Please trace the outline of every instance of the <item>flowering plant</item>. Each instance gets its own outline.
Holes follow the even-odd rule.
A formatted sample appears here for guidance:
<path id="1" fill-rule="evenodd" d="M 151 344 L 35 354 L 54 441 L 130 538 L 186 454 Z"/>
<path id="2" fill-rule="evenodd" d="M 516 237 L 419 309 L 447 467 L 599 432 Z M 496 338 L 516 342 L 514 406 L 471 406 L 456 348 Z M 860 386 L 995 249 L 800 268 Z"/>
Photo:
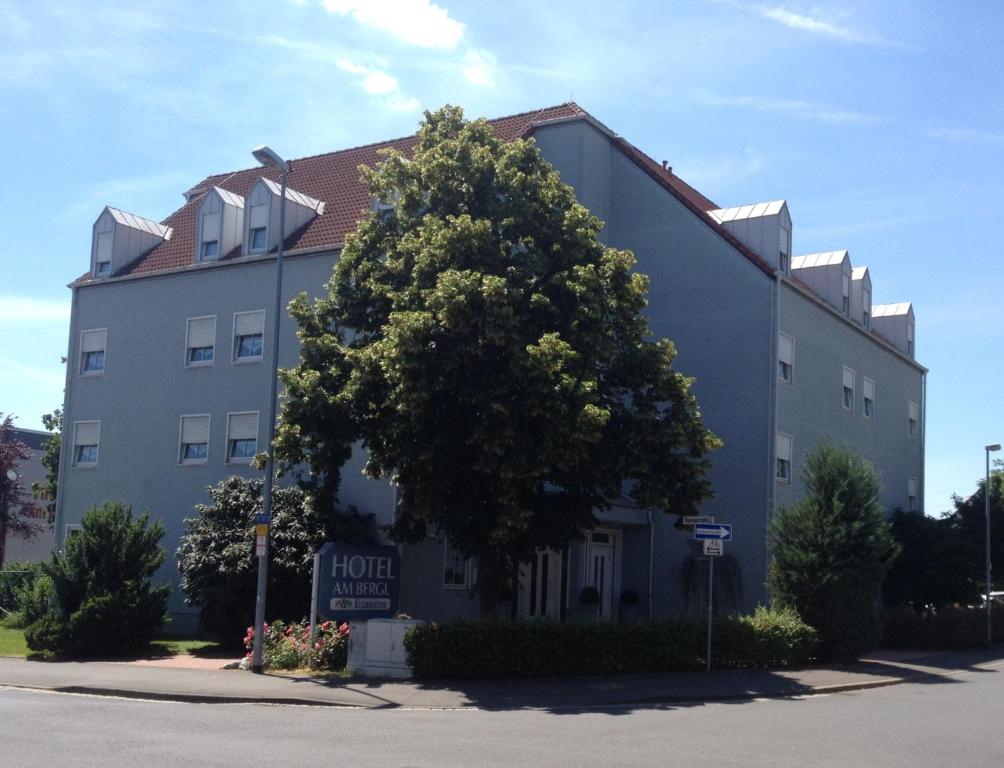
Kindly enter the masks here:
<path id="1" fill-rule="evenodd" d="M 287 623 L 279 620 L 264 624 L 262 664 L 267 668 L 282 669 L 310 668 L 321 670 L 339 670 L 344 668 L 347 660 L 349 625 L 343 622 L 326 621 L 316 627 L 315 641 L 311 642 L 309 623 L 304 621 Z M 243 641 L 249 659 L 252 655 L 254 636 L 254 627 L 248 627 Z"/>

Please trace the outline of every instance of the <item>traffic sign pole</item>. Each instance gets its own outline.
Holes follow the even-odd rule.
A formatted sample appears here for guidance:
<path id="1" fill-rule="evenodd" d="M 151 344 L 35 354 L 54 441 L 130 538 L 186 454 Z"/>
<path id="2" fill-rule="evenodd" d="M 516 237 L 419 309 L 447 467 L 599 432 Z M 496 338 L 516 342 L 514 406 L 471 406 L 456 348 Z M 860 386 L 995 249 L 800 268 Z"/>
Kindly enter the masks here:
<path id="1" fill-rule="evenodd" d="M 708 604 L 707 637 L 706 666 L 707 672 L 710 672 L 712 667 L 712 659 L 711 655 L 712 649 L 713 602 L 713 591 L 714 567 L 715 557 L 709 555 Z"/>

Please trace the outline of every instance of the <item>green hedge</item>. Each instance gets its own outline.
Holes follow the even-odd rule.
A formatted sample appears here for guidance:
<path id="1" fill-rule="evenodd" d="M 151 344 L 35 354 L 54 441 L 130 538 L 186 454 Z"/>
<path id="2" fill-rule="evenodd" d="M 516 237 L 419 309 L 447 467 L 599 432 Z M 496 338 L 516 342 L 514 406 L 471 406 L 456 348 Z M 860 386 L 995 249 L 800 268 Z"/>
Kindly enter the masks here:
<path id="1" fill-rule="evenodd" d="M 544 620 L 510 622 L 494 619 L 423 625 L 410 630 L 405 639 L 407 658 L 418 678 L 461 679 L 690 671 L 705 668 L 706 623 L 697 617 L 676 618 L 628 624 L 602 622 L 561 624 Z M 790 610 L 772 611 L 760 607 L 753 616 L 729 616 L 716 618 L 714 628 L 713 665 L 717 668 L 781 666 L 805 663 L 813 659 L 817 643 L 816 632 Z"/>
<path id="2" fill-rule="evenodd" d="M 983 607 L 950 607 L 919 613 L 908 606 L 888 612 L 884 619 L 882 645 L 887 648 L 945 650 L 958 650 L 986 645 L 986 613 Z M 994 643 L 1004 643 L 1004 608 L 996 603 L 993 607 L 992 627 Z"/>

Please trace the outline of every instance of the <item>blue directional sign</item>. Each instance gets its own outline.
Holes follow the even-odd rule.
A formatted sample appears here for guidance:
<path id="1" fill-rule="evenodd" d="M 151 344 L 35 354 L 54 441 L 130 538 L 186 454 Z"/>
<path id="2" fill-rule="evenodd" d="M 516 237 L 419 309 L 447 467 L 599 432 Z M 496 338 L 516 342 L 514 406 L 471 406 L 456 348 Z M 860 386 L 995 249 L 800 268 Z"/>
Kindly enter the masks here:
<path id="1" fill-rule="evenodd" d="M 698 540 L 732 541 L 732 524 L 714 523 L 699 523 L 694 526 L 694 538 Z"/>

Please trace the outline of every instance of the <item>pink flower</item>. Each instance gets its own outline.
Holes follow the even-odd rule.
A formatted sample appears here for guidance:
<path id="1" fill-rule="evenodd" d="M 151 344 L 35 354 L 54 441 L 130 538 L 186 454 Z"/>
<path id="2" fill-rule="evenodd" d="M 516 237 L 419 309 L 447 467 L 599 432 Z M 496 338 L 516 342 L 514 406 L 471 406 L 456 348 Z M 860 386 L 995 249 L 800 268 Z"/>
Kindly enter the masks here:
<path id="1" fill-rule="evenodd" d="M 316 642 L 314 646 L 315 650 L 321 650 L 323 647 L 323 643 L 319 641 L 317 642 Z"/>
<path id="2" fill-rule="evenodd" d="M 350 630 L 347 623 L 343 622 L 338 628 L 339 634 L 343 635 L 348 635 Z"/>
<path id="3" fill-rule="evenodd" d="M 330 627 L 332 622 L 330 621 L 326 621 L 321 624 L 321 628 L 322 630 L 326 630 Z"/>

